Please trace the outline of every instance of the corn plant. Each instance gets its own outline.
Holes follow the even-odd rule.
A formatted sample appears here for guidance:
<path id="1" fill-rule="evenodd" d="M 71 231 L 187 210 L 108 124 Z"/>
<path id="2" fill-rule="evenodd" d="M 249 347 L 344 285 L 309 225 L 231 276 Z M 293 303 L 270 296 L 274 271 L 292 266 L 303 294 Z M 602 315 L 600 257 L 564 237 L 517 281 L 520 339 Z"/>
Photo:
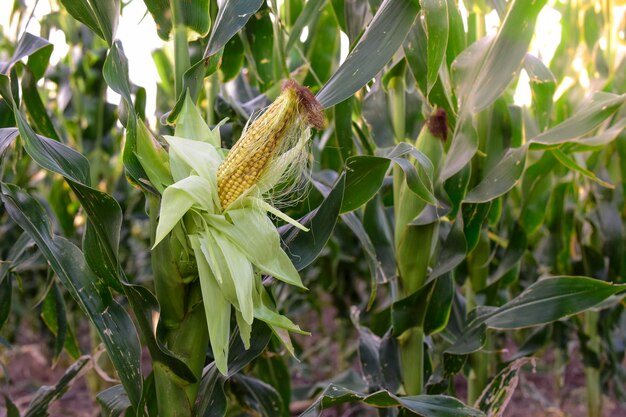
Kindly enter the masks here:
<path id="1" fill-rule="evenodd" d="M 104 415 L 192 416 L 320 414 L 326 408 L 348 403 L 377 407 L 379 415 L 468 416 L 503 415 L 527 358 L 546 345 L 567 361 L 563 345 L 549 338 L 561 328 L 576 329 L 585 363 L 589 415 L 600 415 L 602 387 L 625 376 L 614 340 L 622 327 L 623 270 L 624 83 L 611 1 L 594 8 L 574 1 L 561 5 L 563 39 L 551 62 L 529 53 L 539 15 L 549 1 L 386 0 L 369 2 L 310 0 L 261 1 L 143 0 L 165 46 L 152 53 L 160 76 L 156 120 L 145 114 L 145 91 L 129 82 L 129 61 L 115 32 L 124 6 L 119 1 L 60 0 L 38 36 L 20 30 L 0 57 L 0 139 L 3 237 L 0 277 L 0 325 L 7 321 L 19 272 L 28 271 L 29 288 L 45 287 L 42 318 L 54 336 L 54 357 L 65 352 L 76 361 L 54 388 L 40 390 L 24 415 L 45 415 L 48 405 L 92 362 L 77 348 L 67 310 L 78 309 L 89 318 L 93 344 L 102 343 L 119 384 L 96 390 Z M 339 358 L 344 367 L 319 378 L 310 351 L 327 347 L 308 326 L 312 313 L 335 308 L 340 329 L 329 338 L 351 352 Z M 52 47 L 45 34 L 59 28 L 83 56 L 67 56 L 55 68 L 49 64 Z M 521 71 L 528 75 L 531 105 L 516 105 L 514 95 Z M 588 87 L 566 64 L 575 58 L 588 62 L 593 81 Z M 290 383 L 289 370 L 304 370 L 312 379 L 305 391 Z M 519 341 L 518 355 L 507 361 L 498 354 L 510 338 Z M 104 102 L 107 87 L 121 96 L 118 108 Z M 463 374 L 468 396 L 457 395 L 454 379 Z M 11 13 L 26 23 L 26 9 L 18 2 Z M 566 21 L 572 15 L 591 23 L 583 29 Z M 496 16 L 500 24 L 487 35 L 487 16 Z M 340 34 L 346 37 L 349 51 L 342 60 Z M 28 263 L 30 253 L 39 260 L 40 270 Z M 7 410 L 21 415 L 7 395 Z M 71 102 L 63 102 L 61 91 L 72 91 Z M 71 308 L 64 305 L 64 292 L 74 300 Z M 348 370 L 360 363 L 360 376 Z"/>

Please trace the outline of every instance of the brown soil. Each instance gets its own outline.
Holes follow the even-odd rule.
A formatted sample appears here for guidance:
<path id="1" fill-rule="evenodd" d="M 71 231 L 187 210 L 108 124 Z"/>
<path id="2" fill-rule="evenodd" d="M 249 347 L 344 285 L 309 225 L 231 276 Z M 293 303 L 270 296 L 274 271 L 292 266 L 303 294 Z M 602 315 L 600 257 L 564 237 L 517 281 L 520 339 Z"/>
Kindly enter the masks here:
<path id="1" fill-rule="evenodd" d="M 556 369 L 553 351 L 548 351 L 537 358 L 534 369 L 530 367 L 525 367 L 520 376 L 519 384 L 503 417 L 584 417 L 588 415 L 586 399 L 585 377 L 580 355 L 575 344 L 572 344 L 569 355 L 570 361 L 562 373 L 562 377 L 560 382 L 561 388 L 557 387 Z M 617 402 L 614 398 L 604 396 L 602 417 L 626 417 L 626 403 Z"/>
<path id="2" fill-rule="evenodd" d="M 550 350 L 537 358 L 535 368 L 527 367 L 521 374 L 519 385 L 503 417 L 587 417 L 584 382 L 584 372 L 575 347 L 570 354 L 571 361 L 564 371 L 560 394 L 555 385 L 554 356 Z M 71 361 L 63 355 L 55 368 L 51 367 L 49 350 L 40 342 L 32 341 L 10 349 L 0 348 L 0 360 L 6 371 L 0 368 L 0 380 L 3 386 L 2 393 L 8 393 L 20 410 L 25 410 L 40 386 L 55 384 Z M 78 378 L 63 397 L 50 407 L 50 417 L 94 417 L 99 415 L 99 410 L 88 387 L 87 378 L 94 378 L 94 371 L 90 370 L 87 374 Z M 377 414 L 372 410 L 364 410 L 362 406 L 354 404 L 323 411 L 322 417 L 364 417 Z M 621 404 L 605 396 L 603 417 L 626 416 L 626 404 Z M 3 403 L 0 407 L 0 417 L 6 417 L 6 409 Z"/>
<path id="3" fill-rule="evenodd" d="M 7 393 L 21 412 L 27 409 L 39 388 L 44 385 L 55 385 L 72 361 L 63 355 L 56 366 L 52 368 L 47 350 L 40 344 L 32 343 L 6 350 L 0 349 L 0 356 L 7 373 L 1 370 L 0 381 L 9 386 L 4 386 L 3 392 Z M 86 381 L 87 373 L 76 379 L 74 383 L 61 399 L 52 404 L 49 411 L 51 417 L 93 417 L 99 415 L 99 411 L 89 392 Z M 6 408 L 3 403 L 0 407 L 0 417 L 6 417 Z"/>

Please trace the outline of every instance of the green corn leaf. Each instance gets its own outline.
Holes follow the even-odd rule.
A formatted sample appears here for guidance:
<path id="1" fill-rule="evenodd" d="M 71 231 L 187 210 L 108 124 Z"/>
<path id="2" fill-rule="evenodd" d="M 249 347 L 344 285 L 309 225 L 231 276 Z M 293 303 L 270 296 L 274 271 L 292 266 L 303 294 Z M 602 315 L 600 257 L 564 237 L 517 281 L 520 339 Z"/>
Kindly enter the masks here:
<path id="1" fill-rule="evenodd" d="M 56 283 L 53 283 L 48 292 L 42 304 L 42 310 L 41 315 L 47 325 L 55 336 L 54 351 L 54 361 L 56 361 L 61 353 L 66 342 L 66 339 L 68 328 L 65 305 L 62 295 Z"/>
<path id="2" fill-rule="evenodd" d="M 459 213 L 446 238 L 443 244 L 440 252 L 437 258 L 437 261 L 429 275 L 429 280 L 435 279 L 451 271 L 461 263 L 465 258 L 467 254 L 467 244 L 464 233 L 464 227 L 463 218 Z"/>
<path id="3" fill-rule="evenodd" d="M 447 65 L 450 67 L 455 58 L 466 48 L 466 39 L 462 16 L 455 0 L 447 0 L 449 23 L 449 31 L 446 54 Z"/>
<path id="4" fill-rule="evenodd" d="M 523 146 L 519 148 L 509 149 L 498 163 L 482 180 L 476 187 L 469 191 L 464 200 L 467 203 L 482 203 L 490 201 L 504 194 L 514 187 L 517 182 L 521 177 L 525 167 L 526 156 L 528 147 Z"/>
<path id="5" fill-rule="evenodd" d="M 235 0 L 226 0 L 220 8 L 206 49 L 204 55 L 204 59 L 217 53 L 239 30 L 245 26 L 248 21 L 259 9 L 263 5 L 263 0 L 250 0 L 243 2 Z"/>
<path id="6" fill-rule="evenodd" d="M 7 417 L 20 417 L 20 411 L 11 399 L 7 394 L 4 394 L 5 405 L 7 414 Z"/>
<path id="7" fill-rule="evenodd" d="M 367 234 L 374 248 L 376 257 L 378 264 L 382 271 L 382 276 L 389 278 L 394 277 L 396 273 L 396 260 L 393 246 L 392 223 L 390 214 L 386 212 L 382 202 L 382 198 L 379 194 L 366 205 L 362 221 Z"/>
<path id="8" fill-rule="evenodd" d="M 176 0 L 176 9 L 180 14 L 180 23 L 194 31 L 203 37 L 207 35 L 210 27 L 210 0 L 190 1 L 180 1 Z M 172 29 L 172 3 L 168 0 L 144 0 L 145 5 L 156 23 L 158 36 L 165 41 L 169 40 L 170 33 Z"/>
<path id="9" fill-rule="evenodd" d="M 306 2 L 302 11 L 299 15 L 289 34 L 289 38 L 285 47 L 285 52 L 288 53 L 299 39 L 303 29 L 311 24 L 313 20 L 321 11 L 325 5 L 327 0 L 311 0 Z"/>
<path id="10" fill-rule="evenodd" d="M 377 293 L 377 286 L 379 281 L 386 282 L 388 277 L 381 266 L 373 244 L 363 224 L 359 218 L 355 213 L 345 213 L 341 215 L 343 221 L 351 230 L 357 238 L 361 245 L 368 264 L 368 268 L 370 272 L 370 298 L 368 302 L 368 309 L 372 306 L 375 300 Z"/>
<path id="11" fill-rule="evenodd" d="M 12 67 L 26 57 L 28 57 L 27 65 L 30 69 L 35 80 L 39 80 L 43 75 L 48 65 L 49 59 L 53 49 L 53 45 L 49 43 L 46 39 L 36 36 L 26 31 L 16 46 L 12 56 L 8 61 L 0 63 L 0 73 L 8 76 Z"/>
<path id="12" fill-rule="evenodd" d="M 22 92 L 22 99 L 30 116 L 30 119 L 35 128 L 44 135 L 58 141 L 60 138 L 52 121 L 49 116 L 47 111 L 42 101 L 37 88 L 37 81 L 31 70 L 26 66 L 21 80 Z"/>
<path id="13" fill-rule="evenodd" d="M 219 69 L 220 75 L 220 79 L 225 83 L 234 79 L 239 75 L 244 65 L 245 59 L 243 44 L 239 36 L 233 36 L 225 45 L 221 63 Z"/>
<path id="14" fill-rule="evenodd" d="M 478 147 L 478 136 L 472 120 L 469 118 L 457 121 L 457 126 L 440 175 L 442 181 L 449 179 L 459 172 L 465 167 L 475 154 Z"/>
<path id="15" fill-rule="evenodd" d="M 403 44 L 403 49 L 409 69 L 417 83 L 418 87 L 426 97 L 428 93 L 428 81 L 427 79 L 429 70 L 428 63 L 428 42 L 426 32 L 420 20 L 417 20 L 411 27 Z"/>
<path id="16" fill-rule="evenodd" d="M 6 149 L 10 146 L 19 135 L 19 130 L 16 128 L 0 128 L 0 155 L 2 155 Z"/>
<path id="17" fill-rule="evenodd" d="M 119 0 L 61 0 L 61 3 L 69 13 L 73 17 L 86 25 L 98 36 L 107 42 L 109 46 L 113 46 L 113 41 L 115 37 L 120 11 L 120 4 Z"/>
<path id="18" fill-rule="evenodd" d="M 258 13 L 254 14 L 246 25 L 242 33 L 242 39 L 244 46 L 244 50 L 249 67 L 258 87 L 261 92 L 266 92 L 275 82 L 275 74 L 276 63 L 274 57 L 274 31 L 269 8 L 262 8 Z"/>
<path id="19" fill-rule="evenodd" d="M 225 417 L 227 408 L 227 398 L 224 389 L 225 378 L 218 370 L 213 362 L 205 370 L 198 392 L 198 400 L 194 406 L 193 415 L 205 417 Z"/>
<path id="20" fill-rule="evenodd" d="M 5 278 L 0 281 L 0 331 L 8 319 L 9 314 L 11 310 L 12 288 L 12 280 L 10 276 Z"/>
<path id="21" fill-rule="evenodd" d="M 292 262 L 297 270 L 301 270 L 312 263 L 323 249 L 331 236 L 339 216 L 344 196 L 346 176 L 343 173 L 336 182 L 333 188 L 329 191 L 322 185 L 318 183 L 314 185 L 322 188 L 326 197 L 319 207 L 308 215 L 303 222 L 311 231 L 305 233 L 293 228 L 293 233 L 284 237 L 285 243 L 288 247 L 288 252 Z"/>
<path id="22" fill-rule="evenodd" d="M 490 328 L 505 329 L 514 329 L 548 323 L 583 311 L 599 303 L 610 296 L 626 292 L 626 285 L 617 285 L 586 277 L 579 277 L 561 276 L 540 280 L 532 285 L 517 297 L 498 309 L 495 313 L 484 321 Z"/>
<path id="23" fill-rule="evenodd" d="M 51 386 L 43 386 L 36 392 L 34 397 L 25 412 L 24 417 L 44 417 L 48 416 L 48 408 L 50 403 L 61 397 L 67 390 L 69 386 L 79 374 L 82 369 L 90 363 L 90 358 L 87 356 L 83 356 L 71 365 L 66 371 L 63 376 L 59 379 L 55 385 Z"/>
<path id="24" fill-rule="evenodd" d="M 534 32 L 534 28 L 537 16 L 548 0 L 529 1 L 525 0 L 515 0 L 511 4 L 499 30 L 494 38 L 485 37 L 461 53 L 453 64 L 452 75 L 456 85 L 455 89 L 462 108 L 461 114 L 463 119 L 467 114 L 475 114 L 493 103 L 503 92 L 510 83 L 522 64 Z"/>
<path id="25" fill-rule="evenodd" d="M 429 301 L 424 322 L 424 334 L 429 335 L 437 333 L 443 330 L 448 323 L 451 312 L 455 291 L 455 283 L 452 274 L 448 273 L 435 281 L 435 286 Z"/>
<path id="26" fill-rule="evenodd" d="M 626 102 L 626 94 L 618 95 L 602 92 L 596 92 L 590 100 L 581 105 L 580 109 L 569 118 L 552 128 L 530 139 L 530 144 L 554 145 L 574 141 L 584 141 L 583 137 L 598 127 L 613 114 Z"/>
<path id="27" fill-rule="evenodd" d="M 573 156 L 565 153 L 559 149 L 555 149 L 551 151 L 551 152 L 559 162 L 570 170 L 578 172 L 584 176 L 604 187 L 614 189 L 615 187 L 614 185 L 603 180 L 599 178 L 592 172 L 586 168 L 582 166 L 575 160 Z"/>
<path id="28" fill-rule="evenodd" d="M 484 417 L 485 415 L 480 411 L 465 405 L 455 398 L 442 395 L 422 395 L 401 397 L 384 390 L 367 395 L 338 385 L 330 384 L 320 396 L 300 417 L 311 417 L 317 415 L 324 409 L 340 404 L 356 402 L 360 402 L 380 408 L 399 407 L 425 417 Z"/>
<path id="29" fill-rule="evenodd" d="M 120 417 L 132 406 L 126 394 L 122 385 L 116 385 L 98 393 L 96 399 L 100 406 L 105 417 Z"/>
<path id="30" fill-rule="evenodd" d="M 412 294 L 393 303 L 392 308 L 392 325 L 394 334 L 399 335 L 411 328 L 423 325 L 428 305 L 428 300 L 434 287 L 434 281 L 423 286 Z"/>
<path id="31" fill-rule="evenodd" d="M 259 379 L 241 374 L 235 374 L 230 382 L 235 385 L 235 388 L 240 394 L 237 399 L 250 409 L 254 410 L 263 416 L 277 416 L 281 415 L 283 407 L 282 400 L 275 388 Z"/>
<path id="32" fill-rule="evenodd" d="M 547 127 L 550 119 L 554 94 L 556 90 L 556 79 L 552 73 L 539 58 L 529 54 L 525 56 L 524 68 L 528 74 L 532 94 L 533 104 L 533 109 L 538 121 L 539 129 L 542 131 Z"/>
<path id="33" fill-rule="evenodd" d="M 63 237 L 51 235 L 52 225 L 44 209 L 31 197 L 15 186 L 2 183 L 2 200 L 10 216 L 31 236 L 59 278 L 94 324 L 95 329 L 99 334 L 133 404 L 139 404 L 142 388 L 142 378 L 140 372 L 140 349 L 139 340 L 134 325 L 126 312 L 111 296 L 107 289 L 102 287 L 99 280 L 89 268 L 82 253 L 78 248 Z"/>
<path id="34" fill-rule="evenodd" d="M 40 165 L 46 169 L 60 174 L 67 178 L 73 179 L 75 183 L 85 184 L 89 184 L 89 165 L 87 160 L 84 156 L 63 144 L 53 140 L 36 134 L 26 122 L 21 113 L 17 112 L 16 119 L 20 133 L 20 136 L 24 142 L 24 147 L 30 156 Z"/>
<path id="35" fill-rule="evenodd" d="M 165 41 L 169 40 L 169 36 L 172 28 L 171 12 L 169 0 L 144 0 L 146 7 L 154 19 L 157 29 L 157 33 L 160 38 Z"/>
<path id="36" fill-rule="evenodd" d="M 373 334 L 371 330 L 366 327 L 361 326 L 355 323 L 355 326 L 358 333 L 358 352 L 359 360 L 365 381 L 371 386 L 381 386 L 383 383 L 382 371 L 380 361 L 380 348 L 381 342 L 380 338 Z"/>
<path id="37" fill-rule="evenodd" d="M 516 223 L 509 234 L 509 241 L 503 256 L 500 260 L 497 268 L 490 276 L 488 281 L 490 285 L 498 281 L 507 273 L 519 262 L 527 248 L 527 236 L 523 228 Z"/>
<path id="38" fill-rule="evenodd" d="M 572 151 L 575 152 L 593 151 L 617 139 L 626 126 L 626 118 L 622 118 L 614 123 L 612 126 L 593 135 L 577 139 L 573 143 L 576 145 L 572 147 Z"/>
<path id="39" fill-rule="evenodd" d="M 229 356 L 229 377 L 239 372 L 253 360 L 261 355 L 270 341 L 272 336 L 272 329 L 262 321 L 256 320 L 252 326 L 252 331 L 250 339 L 252 344 L 247 349 L 242 343 L 241 338 L 237 336 L 237 330 L 234 331 L 230 341 Z"/>
<path id="40" fill-rule="evenodd" d="M 519 380 L 519 373 L 522 367 L 533 360 L 530 358 L 521 358 L 511 362 L 505 369 L 498 373 L 484 390 L 480 397 L 476 402 L 475 406 L 484 412 L 489 416 L 502 416 L 510 402 L 517 387 Z"/>
<path id="41" fill-rule="evenodd" d="M 434 205 L 438 205 L 437 199 L 433 194 L 433 181 L 434 167 L 431 161 L 426 155 L 407 143 L 401 143 L 390 149 L 382 149 L 378 151 L 379 156 L 385 157 L 390 159 L 403 171 L 408 189 L 426 203 Z M 413 158 L 415 162 L 405 158 L 409 156 Z M 421 171 L 424 175 L 419 175 Z"/>
<path id="42" fill-rule="evenodd" d="M 415 0 L 397 1 L 385 0 L 364 33 L 359 42 L 348 56 L 346 60 L 323 87 L 317 95 L 317 99 L 324 108 L 330 107 L 348 98 L 374 78 L 374 77 L 391 58 L 401 45 L 414 22 L 420 10 L 419 2 Z"/>
<path id="43" fill-rule="evenodd" d="M 173 109 L 167 115 L 166 121 L 171 124 L 175 123 L 184 103 L 187 92 L 191 97 L 192 101 L 197 100 L 204 83 L 204 79 L 216 72 L 221 61 L 223 50 L 221 48 L 214 54 L 203 58 L 192 64 L 190 68 L 183 74 L 183 86 L 180 94 Z"/>
<path id="44" fill-rule="evenodd" d="M 304 84 L 317 87 L 320 83 L 326 82 L 332 75 L 333 71 L 336 67 L 336 57 L 339 52 L 340 46 L 340 32 L 336 17 L 331 2 L 326 2 L 315 17 L 315 24 L 309 28 L 309 36 L 307 40 L 307 50 L 306 61 L 310 67 L 309 76 L 304 80 Z"/>
<path id="45" fill-rule="evenodd" d="M 428 62 L 427 81 L 427 94 L 430 92 L 438 77 L 439 69 L 444 61 L 448 40 L 449 28 L 448 7 L 447 0 L 423 0 L 421 3 L 425 22 L 427 37 L 427 58 Z"/>
<path id="46" fill-rule="evenodd" d="M 626 284 L 613 284 L 587 277 L 567 276 L 559 276 L 542 279 L 533 284 L 522 293 L 501 307 L 493 309 L 469 323 L 460 337 L 446 352 L 453 354 L 467 354 L 478 350 L 483 346 L 486 327 L 505 330 L 536 326 L 549 323 L 579 313 L 592 307 L 612 296 L 623 294 L 626 290 Z"/>
<path id="47" fill-rule="evenodd" d="M 380 188 L 390 164 L 390 159 L 373 156 L 353 156 L 348 159 L 345 164 L 346 174 L 346 188 L 340 212 L 345 213 L 357 209 L 374 197 Z"/>
<path id="48" fill-rule="evenodd" d="M 480 417 L 485 415 L 481 412 L 467 406 L 455 398 L 442 395 L 418 395 L 420 396 L 398 397 L 398 403 L 408 410 L 425 417 Z"/>
<path id="49" fill-rule="evenodd" d="M 134 109 L 131 93 L 131 88 L 128 76 L 128 61 L 124 53 L 122 45 L 120 41 L 116 40 L 112 45 L 107 56 L 103 69 L 103 76 L 107 84 L 112 90 L 121 95 L 123 102 L 127 110 L 127 120 L 120 120 L 126 128 L 126 138 L 122 155 L 125 167 L 129 175 L 136 183 L 140 183 L 140 179 L 147 177 L 140 162 L 137 157 L 137 131 L 138 119 Z"/>
<path id="50" fill-rule="evenodd" d="M 291 417 L 289 406 L 291 402 L 291 392 L 292 394 L 290 372 L 286 362 L 285 358 L 277 356 L 273 357 L 262 357 L 255 361 L 255 373 L 259 378 L 273 386 L 278 392 L 281 398 L 283 407 L 277 415 L 277 417 Z"/>
<path id="51" fill-rule="evenodd" d="M 178 1 L 184 25 L 198 34 L 203 37 L 208 34 L 210 27 L 210 0 L 195 0 L 193 1 Z"/>
<path id="52" fill-rule="evenodd" d="M 2 283 L 7 276 L 8 273 L 13 269 L 17 267 L 25 260 L 28 255 L 27 251 L 35 244 L 27 233 L 22 233 L 16 241 L 12 242 L 12 245 L 7 255 L 0 264 L 0 283 Z"/>

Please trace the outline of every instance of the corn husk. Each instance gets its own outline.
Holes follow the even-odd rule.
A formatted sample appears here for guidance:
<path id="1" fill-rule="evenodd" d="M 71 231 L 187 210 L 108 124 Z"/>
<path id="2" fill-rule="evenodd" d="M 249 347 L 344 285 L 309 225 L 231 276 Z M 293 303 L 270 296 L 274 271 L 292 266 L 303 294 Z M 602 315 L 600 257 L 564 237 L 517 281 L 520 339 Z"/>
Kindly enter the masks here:
<path id="1" fill-rule="evenodd" d="M 256 166 L 257 171 L 248 178 L 236 178 L 232 171 L 233 161 L 242 163 L 245 167 L 246 145 L 235 146 L 226 157 L 219 147 L 219 134 L 208 128 L 193 105 L 185 105 L 179 119 L 184 121 L 183 126 L 177 126 L 175 136 L 163 137 L 169 145 L 169 165 L 174 182 L 163 191 L 155 242 L 156 247 L 179 223 L 184 226 L 197 263 L 210 340 L 217 367 L 224 376 L 228 373 L 228 353 L 231 313 L 234 312 L 244 347 L 249 348 L 252 324 L 255 319 L 266 322 L 283 343 L 286 349 L 293 354 L 288 332 L 306 333 L 285 316 L 279 314 L 261 281 L 262 275 L 268 275 L 293 286 L 304 288 L 299 275 L 288 256 L 281 248 L 278 231 L 268 217 L 270 213 L 304 230 L 304 226 L 283 213 L 272 204 L 277 197 L 271 193 L 278 184 L 301 181 L 299 177 L 307 158 L 311 124 L 321 125 L 319 119 L 312 119 L 311 103 L 307 101 L 313 96 L 293 82 L 288 83 L 269 114 L 259 116 L 245 131 L 240 141 L 249 140 L 252 132 L 256 141 L 263 141 L 262 133 L 269 135 L 272 141 L 283 141 L 269 149 L 257 143 L 248 146 L 248 152 L 263 148 L 269 154 L 267 160 Z M 229 179 L 247 181 L 253 179 L 239 194 L 226 200 L 220 194 L 220 184 Z M 282 127 L 278 129 L 254 126 L 258 122 Z M 267 120 L 278 115 L 286 120 Z M 319 109 L 315 106 L 315 117 L 320 117 Z"/>

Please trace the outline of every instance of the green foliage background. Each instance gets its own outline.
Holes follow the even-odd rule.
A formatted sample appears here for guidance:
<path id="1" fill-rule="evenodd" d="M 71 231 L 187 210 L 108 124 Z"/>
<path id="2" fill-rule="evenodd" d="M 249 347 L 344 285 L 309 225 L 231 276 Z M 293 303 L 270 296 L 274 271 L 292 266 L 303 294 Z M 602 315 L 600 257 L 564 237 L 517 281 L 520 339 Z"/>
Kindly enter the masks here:
<path id="1" fill-rule="evenodd" d="M 27 33 L 35 2 L 2 3 L 11 24 L 0 32 L 0 171 L 2 186 L 0 213 L 0 325 L 6 346 L 14 343 L 24 316 L 40 314 L 54 361 L 63 355 L 76 361 L 54 388 L 40 390 L 27 410 L 17 410 L 6 396 L 8 415 L 45 415 L 47 407 L 83 369 L 101 342 L 119 385 L 92 384 L 104 415 L 163 415 L 159 371 L 184 393 L 179 415 L 287 415 L 305 400 L 304 417 L 347 401 L 377 407 L 379 415 L 502 415 L 515 387 L 517 374 L 529 356 L 551 348 L 562 362 L 568 362 L 568 341 L 577 339 L 584 362 L 589 416 L 601 415 L 603 391 L 623 402 L 625 327 L 624 315 L 626 151 L 625 5 L 618 0 L 549 2 L 561 15 L 561 39 L 551 60 L 530 54 L 536 23 L 548 0 L 384 0 L 185 1 L 145 0 L 146 18 L 155 21 L 162 47 L 151 52 L 159 77 L 155 114 L 146 114 L 146 90 L 130 82 L 127 68 L 134 65 L 115 32 L 126 5 L 116 0 L 52 0 L 52 13 L 40 19 L 40 34 Z M 172 134 L 188 94 L 209 126 L 228 119 L 219 129 L 225 149 L 237 141 L 249 118 L 279 95 L 281 82 L 290 77 L 311 88 L 324 108 L 329 125 L 312 136 L 311 192 L 286 211 L 312 229 L 304 234 L 276 220 L 285 248 L 310 291 L 297 291 L 266 279 L 277 307 L 314 335 L 294 339 L 298 361 L 287 356 L 266 326 L 253 327 L 252 346 L 246 351 L 236 334 L 232 335 L 228 378 L 217 373 L 207 341 L 195 330 L 155 330 L 155 313 L 178 307 L 193 315 L 195 260 L 175 258 L 183 285 L 180 299 L 155 288 L 154 257 L 177 255 L 149 252 L 161 194 L 140 161 L 147 143 L 164 153 L 160 135 Z M 70 52 L 51 66 L 51 32 L 63 30 Z M 80 346 L 76 336 L 90 319 L 91 347 Z M 461 374 L 468 385 L 467 397 L 457 395 L 454 377 Z M 186 342 L 201 353 L 197 371 L 188 359 Z M 515 99 L 517 85 L 530 91 L 528 104 Z M 108 88 L 120 95 L 119 106 L 106 101 Z M 341 36 L 346 37 L 349 54 L 342 60 Z M 518 352 L 504 356 L 503 348 L 514 344 Z M 493 31 L 487 26 L 497 15 L 499 24 Z M 152 365 L 142 370 L 142 357 Z"/>

